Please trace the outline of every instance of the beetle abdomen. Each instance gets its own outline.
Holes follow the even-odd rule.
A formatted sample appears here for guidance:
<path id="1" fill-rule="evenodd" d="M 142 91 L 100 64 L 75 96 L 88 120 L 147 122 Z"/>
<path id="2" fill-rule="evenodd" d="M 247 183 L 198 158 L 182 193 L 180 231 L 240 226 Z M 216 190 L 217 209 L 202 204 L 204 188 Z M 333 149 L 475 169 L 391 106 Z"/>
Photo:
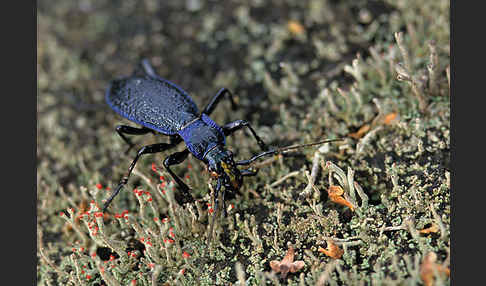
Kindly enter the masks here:
<path id="1" fill-rule="evenodd" d="M 164 134 L 171 135 L 175 134 L 184 126 L 198 117 L 198 109 L 196 105 L 186 92 L 169 82 L 148 77 L 130 77 L 112 81 L 106 92 L 106 100 L 111 108 L 124 117 L 139 124 Z"/>

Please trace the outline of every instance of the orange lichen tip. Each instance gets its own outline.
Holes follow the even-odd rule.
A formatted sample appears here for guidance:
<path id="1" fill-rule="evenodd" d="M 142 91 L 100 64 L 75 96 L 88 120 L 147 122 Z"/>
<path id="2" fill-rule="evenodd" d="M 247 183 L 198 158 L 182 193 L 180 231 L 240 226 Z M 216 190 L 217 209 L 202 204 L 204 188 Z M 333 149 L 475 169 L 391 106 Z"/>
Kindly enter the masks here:
<path id="1" fill-rule="evenodd" d="M 398 113 L 394 112 L 390 113 L 388 113 L 383 119 L 383 124 L 386 125 L 390 125 L 396 121 L 395 119 L 397 119 L 398 115 Z"/>
<path id="2" fill-rule="evenodd" d="M 344 194 L 344 190 L 339 186 L 335 185 L 331 185 L 333 186 L 330 186 L 328 190 L 327 190 L 329 198 L 331 201 L 341 205 L 349 207 L 353 212 L 354 210 L 354 206 L 347 200 L 342 196 Z"/>
<path id="3" fill-rule="evenodd" d="M 337 259 L 341 258 L 344 253 L 344 251 L 337 246 L 332 240 L 327 240 L 327 249 L 325 249 L 321 247 L 317 250 L 320 252 L 332 258 Z"/>
<path id="4" fill-rule="evenodd" d="M 351 133 L 350 132 L 349 136 L 355 139 L 359 139 L 363 137 L 371 128 L 371 125 L 369 124 L 364 124 L 364 125 L 360 127 L 360 128 L 357 132 Z"/>
<path id="5" fill-rule="evenodd" d="M 422 234 L 437 233 L 439 231 L 439 227 L 435 224 L 433 224 L 429 227 L 421 230 L 418 232 Z"/>
<path id="6" fill-rule="evenodd" d="M 289 22 L 288 20 L 287 26 L 288 30 L 293 34 L 297 35 L 302 34 L 305 30 L 304 26 L 298 22 L 294 20 L 290 20 Z"/>

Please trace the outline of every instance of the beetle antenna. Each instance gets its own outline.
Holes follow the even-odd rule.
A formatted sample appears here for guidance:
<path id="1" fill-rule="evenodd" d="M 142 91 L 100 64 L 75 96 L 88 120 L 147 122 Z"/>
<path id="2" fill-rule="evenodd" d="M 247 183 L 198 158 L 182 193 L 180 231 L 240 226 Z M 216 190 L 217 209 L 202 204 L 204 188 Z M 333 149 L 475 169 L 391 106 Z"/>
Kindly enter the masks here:
<path id="1" fill-rule="evenodd" d="M 257 159 L 261 158 L 261 157 L 286 153 L 291 150 L 300 148 L 313 146 L 328 143 L 340 141 L 341 141 L 345 140 L 341 138 L 338 139 L 329 139 L 311 143 L 294 145 L 284 147 L 272 150 L 271 150 L 258 154 L 247 160 L 242 160 L 235 163 L 237 165 L 248 165 L 250 164 Z"/>
<path id="2" fill-rule="evenodd" d="M 345 139 L 340 138 L 338 139 L 329 139 L 311 143 L 294 145 L 283 147 L 276 150 L 280 152 L 278 153 L 286 153 L 286 151 L 294 149 L 296 149 L 304 147 L 308 147 L 322 144 L 339 141 L 343 141 Z"/>

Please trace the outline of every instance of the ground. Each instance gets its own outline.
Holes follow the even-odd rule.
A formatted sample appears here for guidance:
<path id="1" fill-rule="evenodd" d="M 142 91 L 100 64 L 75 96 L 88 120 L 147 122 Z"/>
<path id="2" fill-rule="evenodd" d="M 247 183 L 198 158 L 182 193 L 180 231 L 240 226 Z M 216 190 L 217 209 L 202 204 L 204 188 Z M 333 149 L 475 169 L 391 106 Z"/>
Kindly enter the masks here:
<path id="1" fill-rule="evenodd" d="M 449 66 L 450 60 L 449 1 L 333 1 L 329 0 L 217 1 L 127 1 L 37 1 L 37 59 L 38 98 L 37 105 L 37 229 L 38 251 L 37 279 L 39 285 L 253 285 L 448 285 L 450 256 L 450 127 Z M 281 155 L 262 158 L 251 165 L 259 175 L 246 178 L 239 194 L 226 193 L 227 215 L 217 217 L 211 242 L 206 241 L 215 211 L 211 193 L 214 183 L 202 162 L 191 156 L 174 170 L 190 185 L 197 204 L 179 205 L 174 198 L 179 192 L 161 163 L 172 151 L 142 157 L 127 185 L 103 214 L 99 208 L 117 185 L 140 146 L 169 140 L 161 134 L 130 137 L 137 146 L 129 150 L 114 128 L 117 124 L 135 125 L 110 109 L 103 98 L 110 80 L 130 75 L 144 57 L 149 60 L 158 74 L 184 88 L 202 109 L 222 86 L 232 90 L 238 107 L 235 111 L 224 99 L 210 117 L 219 124 L 245 118 L 272 148 L 338 138 L 343 141 L 297 149 Z M 261 151 L 249 132 L 239 131 L 227 138 L 227 146 L 238 159 L 246 159 Z M 296 271 L 283 274 L 288 249 L 295 251 Z M 182 143 L 174 151 L 185 149 Z"/>

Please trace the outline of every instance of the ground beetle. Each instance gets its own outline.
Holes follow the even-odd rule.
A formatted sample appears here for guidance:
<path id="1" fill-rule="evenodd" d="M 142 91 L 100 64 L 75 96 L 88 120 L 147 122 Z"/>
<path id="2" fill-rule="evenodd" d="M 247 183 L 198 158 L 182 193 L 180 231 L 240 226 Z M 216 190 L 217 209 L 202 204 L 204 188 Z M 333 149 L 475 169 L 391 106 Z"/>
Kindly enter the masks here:
<path id="1" fill-rule="evenodd" d="M 207 165 L 212 177 L 217 179 L 217 184 L 215 190 L 215 210 L 218 210 L 218 197 L 220 190 L 224 186 L 221 196 L 224 210 L 224 194 L 226 190 L 233 192 L 238 190 L 241 186 L 243 177 L 256 175 L 257 171 L 246 169 L 240 170 L 236 166 L 250 164 L 257 159 L 269 155 L 280 154 L 292 149 L 320 144 L 337 140 L 328 140 L 307 144 L 292 146 L 271 150 L 265 144 L 246 120 L 236 120 L 221 127 L 208 117 L 225 95 L 229 96 L 232 108 L 236 107 L 231 92 L 225 88 L 220 89 L 201 113 L 191 97 L 180 87 L 157 75 L 147 59 L 143 59 L 139 67 L 131 76 L 118 79 L 112 81 L 106 91 L 106 101 L 111 108 L 122 116 L 142 126 L 139 128 L 123 125 L 116 126 L 116 131 L 131 148 L 133 144 L 125 135 L 140 135 L 150 133 L 160 133 L 170 136 L 170 143 L 159 143 L 145 146 L 139 149 L 127 172 L 104 205 L 104 212 L 110 203 L 128 181 L 134 167 L 140 157 L 145 154 L 162 152 L 176 146 L 179 142 L 184 141 L 187 148 L 183 151 L 171 154 L 164 160 L 163 165 L 179 186 L 183 196 L 179 203 L 194 202 L 193 196 L 189 193 L 190 188 L 169 168 L 173 165 L 182 163 L 190 153 Z M 247 160 L 234 161 L 232 152 L 225 149 L 225 137 L 244 127 L 248 128 L 263 152 Z"/>

